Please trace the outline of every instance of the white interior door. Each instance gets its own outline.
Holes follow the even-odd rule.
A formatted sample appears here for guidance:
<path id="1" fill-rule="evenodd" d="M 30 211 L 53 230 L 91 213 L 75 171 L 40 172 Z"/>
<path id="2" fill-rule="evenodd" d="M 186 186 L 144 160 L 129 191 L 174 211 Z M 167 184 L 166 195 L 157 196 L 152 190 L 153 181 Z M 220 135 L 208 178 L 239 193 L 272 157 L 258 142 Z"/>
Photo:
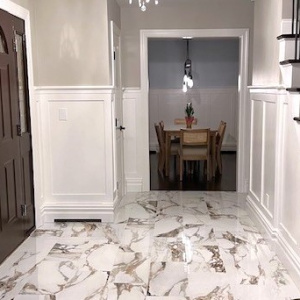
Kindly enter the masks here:
<path id="1" fill-rule="evenodd" d="M 111 22 L 112 33 L 113 65 L 113 83 L 115 90 L 115 98 L 114 105 L 115 119 L 114 158 L 114 171 L 115 176 L 114 180 L 115 184 L 115 191 L 117 195 L 118 200 L 120 200 L 124 194 L 124 166 L 123 143 L 123 130 L 125 129 L 123 126 L 123 113 L 122 98 L 121 75 L 121 68 L 120 45 L 120 31 L 115 24 Z"/>

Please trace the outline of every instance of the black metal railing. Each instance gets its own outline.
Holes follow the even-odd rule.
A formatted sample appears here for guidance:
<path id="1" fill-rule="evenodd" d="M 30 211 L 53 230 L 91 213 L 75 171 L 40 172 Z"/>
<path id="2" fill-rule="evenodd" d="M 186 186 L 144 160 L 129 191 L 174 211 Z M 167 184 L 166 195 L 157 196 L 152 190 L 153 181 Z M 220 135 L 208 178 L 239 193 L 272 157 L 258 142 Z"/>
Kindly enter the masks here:
<path id="1" fill-rule="evenodd" d="M 293 0 L 292 17 L 292 35 L 296 36 L 295 37 L 295 55 L 294 59 L 297 60 L 299 60 L 300 59 L 300 55 L 298 47 L 299 40 L 300 34 L 299 18 L 299 14 L 300 0 Z"/>

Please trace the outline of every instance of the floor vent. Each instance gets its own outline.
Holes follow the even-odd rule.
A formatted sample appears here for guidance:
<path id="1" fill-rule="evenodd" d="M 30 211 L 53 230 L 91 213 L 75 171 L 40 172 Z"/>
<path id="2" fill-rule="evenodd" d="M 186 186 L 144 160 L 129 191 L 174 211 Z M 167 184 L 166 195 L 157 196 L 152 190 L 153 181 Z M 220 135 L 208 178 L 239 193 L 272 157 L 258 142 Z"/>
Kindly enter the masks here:
<path id="1" fill-rule="evenodd" d="M 100 219 L 54 219 L 54 222 L 65 222 L 63 223 L 68 222 L 102 222 L 102 220 Z"/>

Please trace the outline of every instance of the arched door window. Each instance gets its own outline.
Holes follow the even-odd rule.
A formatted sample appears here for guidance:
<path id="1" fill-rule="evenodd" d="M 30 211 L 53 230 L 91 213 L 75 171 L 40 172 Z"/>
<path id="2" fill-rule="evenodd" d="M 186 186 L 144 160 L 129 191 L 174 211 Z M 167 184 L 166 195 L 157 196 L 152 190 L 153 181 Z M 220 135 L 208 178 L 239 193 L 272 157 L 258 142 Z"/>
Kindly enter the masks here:
<path id="1" fill-rule="evenodd" d="M 4 34 L 3 30 L 2 29 L 0 25 L 0 53 L 6 53 L 6 54 L 8 53 L 6 40 Z"/>

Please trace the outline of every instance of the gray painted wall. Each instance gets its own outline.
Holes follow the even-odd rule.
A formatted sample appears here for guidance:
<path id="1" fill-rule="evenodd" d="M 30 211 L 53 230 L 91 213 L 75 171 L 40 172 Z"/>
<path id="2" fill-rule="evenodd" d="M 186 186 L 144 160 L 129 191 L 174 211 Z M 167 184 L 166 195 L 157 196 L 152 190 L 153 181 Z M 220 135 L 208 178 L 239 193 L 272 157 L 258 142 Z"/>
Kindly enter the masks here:
<path id="1" fill-rule="evenodd" d="M 190 52 L 190 58 L 192 62 L 192 74 L 194 82 L 194 88 L 237 86 L 238 82 L 239 62 L 239 40 L 237 39 L 204 39 L 190 40 L 189 44 Z M 184 63 L 186 59 L 186 41 L 175 39 L 165 40 L 151 39 L 148 44 L 149 66 L 149 78 L 150 88 L 155 89 L 178 89 L 182 88 L 183 77 L 184 73 Z"/>

